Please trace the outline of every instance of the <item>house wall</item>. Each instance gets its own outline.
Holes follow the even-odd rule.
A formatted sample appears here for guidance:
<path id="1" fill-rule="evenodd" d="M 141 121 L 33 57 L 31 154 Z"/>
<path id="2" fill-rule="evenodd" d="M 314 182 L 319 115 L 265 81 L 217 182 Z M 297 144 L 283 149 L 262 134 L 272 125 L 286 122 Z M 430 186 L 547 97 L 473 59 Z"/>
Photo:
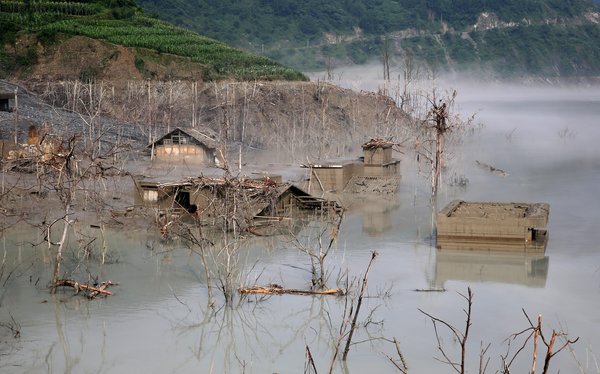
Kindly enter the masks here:
<path id="1" fill-rule="evenodd" d="M 0 154 L 2 159 L 8 159 L 10 155 L 11 156 L 10 152 L 13 151 L 13 154 L 18 151 L 18 147 L 14 142 L 10 141 L 1 140 L 0 143 Z"/>
<path id="2" fill-rule="evenodd" d="M 279 197 L 272 210 L 268 209 L 262 213 L 258 214 L 262 216 L 291 217 L 295 215 L 299 209 L 295 198 L 293 193 L 288 190 L 281 195 Z"/>
<path id="3" fill-rule="evenodd" d="M 355 175 L 362 175 L 368 177 L 383 177 L 394 176 L 399 174 L 399 161 L 393 162 L 383 165 L 364 164 L 364 171 L 360 174 Z"/>
<path id="4" fill-rule="evenodd" d="M 189 163 L 209 165 L 213 164 L 212 155 L 208 149 L 194 144 L 169 144 L 165 145 L 159 145 L 154 148 L 155 161 L 173 162 L 182 161 L 184 160 Z"/>
<path id="5" fill-rule="evenodd" d="M 438 235 L 450 235 L 480 237 L 496 237 L 500 238 L 524 240 L 526 239 L 528 227 L 539 227 L 536 220 L 524 218 L 488 219 L 467 217 L 459 218 L 445 217 L 443 216 L 438 218 Z"/>
<path id="6" fill-rule="evenodd" d="M 392 147 L 386 148 L 364 149 L 363 153 L 364 155 L 364 161 L 365 165 L 381 165 L 389 163 L 392 161 Z"/>
<path id="7" fill-rule="evenodd" d="M 452 216 L 452 212 L 461 202 L 452 202 L 437 215 L 437 248 L 476 249 L 501 250 L 505 249 L 526 250 L 535 252 L 544 251 L 546 235 L 544 230 L 540 231 L 540 235 L 543 235 L 542 240 L 531 241 L 531 229 L 543 228 L 547 226 L 548 215 L 538 215 L 522 217 L 502 216 L 486 217 L 484 209 L 481 217 Z"/>
<path id="8" fill-rule="evenodd" d="M 138 206 L 143 206 L 148 208 L 163 209 L 168 209 L 172 207 L 174 199 L 174 195 L 172 191 L 166 191 L 163 189 L 158 189 L 155 183 L 146 183 L 137 181 L 135 184 L 134 204 Z"/>
<path id="9" fill-rule="evenodd" d="M 311 193 L 318 193 L 323 192 L 319 183 L 320 181 L 325 191 L 342 191 L 344 188 L 355 173 L 362 171 L 362 165 L 349 163 L 341 166 L 343 167 L 331 167 L 313 168 L 312 171 L 314 174 L 310 176 L 311 180 Z M 317 179 L 314 175 L 318 176 L 318 181 Z"/>

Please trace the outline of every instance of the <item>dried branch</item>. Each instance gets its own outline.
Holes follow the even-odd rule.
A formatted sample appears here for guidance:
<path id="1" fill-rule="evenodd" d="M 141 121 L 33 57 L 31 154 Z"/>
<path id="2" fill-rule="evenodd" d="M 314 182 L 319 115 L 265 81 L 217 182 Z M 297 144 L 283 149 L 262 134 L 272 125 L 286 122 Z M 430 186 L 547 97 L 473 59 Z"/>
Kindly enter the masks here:
<path id="1" fill-rule="evenodd" d="M 467 301 L 467 309 L 463 310 L 466 317 L 464 332 L 459 331 L 457 328 L 445 321 L 419 309 L 418 310 L 425 315 L 430 318 L 433 323 L 434 330 L 438 346 L 438 348 L 444 359 L 440 361 L 450 365 L 457 373 L 464 374 L 466 369 L 466 346 L 470 330 L 472 309 L 473 295 L 471 288 L 469 286 L 467 294 L 468 295 L 458 294 Z M 451 360 L 442 345 L 437 327 L 437 323 L 441 324 L 451 331 L 454 336 L 459 343 L 461 348 L 460 356 L 460 363 Z"/>
<path id="2" fill-rule="evenodd" d="M 342 360 L 346 360 L 348 355 L 351 343 L 352 338 L 355 330 L 359 312 L 361 307 L 364 294 L 367 285 L 369 272 L 374 261 L 378 254 L 378 251 L 372 251 L 370 260 L 363 278 L 360 292 L 357 303 L 356 309 L 352 317 L 352 321 L 348 335 L 343 355 Z"/>

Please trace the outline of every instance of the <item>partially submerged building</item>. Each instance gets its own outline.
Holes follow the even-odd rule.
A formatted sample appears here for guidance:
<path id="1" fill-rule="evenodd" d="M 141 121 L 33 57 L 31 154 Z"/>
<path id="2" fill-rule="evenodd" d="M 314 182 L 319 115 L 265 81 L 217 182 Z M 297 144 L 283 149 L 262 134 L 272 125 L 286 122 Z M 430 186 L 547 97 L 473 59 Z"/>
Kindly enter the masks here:
<path id="1" fill-rule="evenodd" d="M 396 183 L 396 188 L 399 181 L 400 171 L 400 160 L 392 158 L 392 148 L 395 143 L 381 139 L 372 139 L 362 145 L 363 152 L 363 156 L 357 160 L 352 160 L 332 161 L 307 165 L 305 166 L 310 169 L 308 189 L 310 193 L 339 192 L 345 191 L 350 192 L 357 192 L 355 186 L 365 186 L 375 184 L 378 182 L 391 180 Z"/>
<path id="2" fill-rule="evenodd" d="M 335 203 L 311 195 L 296 186 L 286 183 L 279 183 L 269 178 L 257 180 L 253 179 L 194 177 L 190 177 L 179 181 L 171 182 L 162 182 L 147 180 L 135 180 L 135 205 L 157 209 L 161 214 L 174 213 L 190 213 L 204 220 L 213 220 L 219 217 L 236 217 L 238 225 L 247 225 L 255 219 L 277 219 L 294 217 L 301 211 L 322 209 L 330 207 L 339 208 Z"/>
<path id="3" fill-rule="evenodd" d="M 488 250 L 501 250 L 535 252 L 544 252 L 548 237 L 546 227 L 548 223 L 549 211 L 549 203 L 510 203 L 488 202 L 469 202 L 455 199 L 437 214 L 437 247 L 442 250 L 449 249 Z"/>
<path id="4" fill-rule="evenodd" d="M 223 155 L 218 151 L 218 138 L 215 132 L 207 128 L 189 128 L 177 127 L 149 145 L 147 147 L 151 149 L 153 161 L 168 163 L 179 163 L 184 162 L 188 164 L 206 166 L 217 166 L 221 164 Z"/>
<path id="5" fill-rule="evenodd" d="M 366 177 L 386 177 L 399 175 L 400 160 L 392 158 L 392 147 L 395 143 L 379 139 L 372 139 L 362 145 L 363 152 L 362 175 Z"/>

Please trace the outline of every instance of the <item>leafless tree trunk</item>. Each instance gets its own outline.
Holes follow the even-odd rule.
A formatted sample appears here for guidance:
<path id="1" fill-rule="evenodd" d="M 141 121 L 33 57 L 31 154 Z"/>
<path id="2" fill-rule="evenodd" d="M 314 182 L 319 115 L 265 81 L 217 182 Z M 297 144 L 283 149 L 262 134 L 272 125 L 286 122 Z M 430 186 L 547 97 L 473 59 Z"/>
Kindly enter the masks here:
<path id="1" fill-rule="evenodd" d="M 15 88 L 15 119 L 14 136 L 14 140 L 15 144 L 18 144 L 18 136 L 19 118 L 19 114 L 18 95 L 18 88 Z"/>
<path id="2" fill-rule="evenodd" d="M 348 335 L 343 355 L 341 360 L 346 360 L 349 352 L 352 339 L 356 326 L 359 312 L 361 307 L 364 294 L 367 285 L 369 272 L 374 261 L 378 254 L 377 251 L 372 251 L 371 258 L 368 265 L 362 281 L 360 293 L 358 297 L 356 308 L 352 317 L 352 321 Z"/>

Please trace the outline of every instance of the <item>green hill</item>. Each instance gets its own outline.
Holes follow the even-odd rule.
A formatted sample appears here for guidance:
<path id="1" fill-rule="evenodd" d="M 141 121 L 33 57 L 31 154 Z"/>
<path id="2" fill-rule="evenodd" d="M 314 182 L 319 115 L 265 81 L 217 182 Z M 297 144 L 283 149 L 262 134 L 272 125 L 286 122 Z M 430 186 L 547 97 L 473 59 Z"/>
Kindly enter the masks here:
<path id="1" fill-rule="evenodd" d="M 166 54 L 171 54 L 184 57 L 204 66 L 204 80 L 230 78 L 242 80 L 264 79 L 273 80 L 306 80 L 304 76 L 296 70 L 289 68 L 266 57 L 241 51 L 216 40 L 201 36 L 193 32 L 172 25 L 149 16 L 131 0 L 76 1 L 14 0 L 0 0 L 0 41 L 3 47 L 0 52 L 0 74 L 5 75 L 34 63 L 36 59 L 36 48 L 31 48 L 25 53 L 15 53 L 17 40 L 24 35 L 34 35 L 43 45 L 51 45 L 60 35 L 80 35 L 128 47 L 143 48 Z"/>
<path id="2" fill-rule="evenodd" d="M 409 56 L 427 64 L 431 70 L 462 70 L 492 72 L 505 76 L 535 75 L 552 76 L 577 76 L 600 75 L 600 18 L 598 6 L 590 0 L 384 0 L 332 0 L 325 2 L 314 0 L 297 1 L 293 0 L 140 0 L 139 4 L 150 12 L 156 12 L 161 18 L 244 49 L 265 55 L 302 70 L 323 69 L 329 60 L 339 64 L 360 64 L 372 59 L 380 58 L 384 39 L 388 39 L 392 57 L 398 61 Z"/>

